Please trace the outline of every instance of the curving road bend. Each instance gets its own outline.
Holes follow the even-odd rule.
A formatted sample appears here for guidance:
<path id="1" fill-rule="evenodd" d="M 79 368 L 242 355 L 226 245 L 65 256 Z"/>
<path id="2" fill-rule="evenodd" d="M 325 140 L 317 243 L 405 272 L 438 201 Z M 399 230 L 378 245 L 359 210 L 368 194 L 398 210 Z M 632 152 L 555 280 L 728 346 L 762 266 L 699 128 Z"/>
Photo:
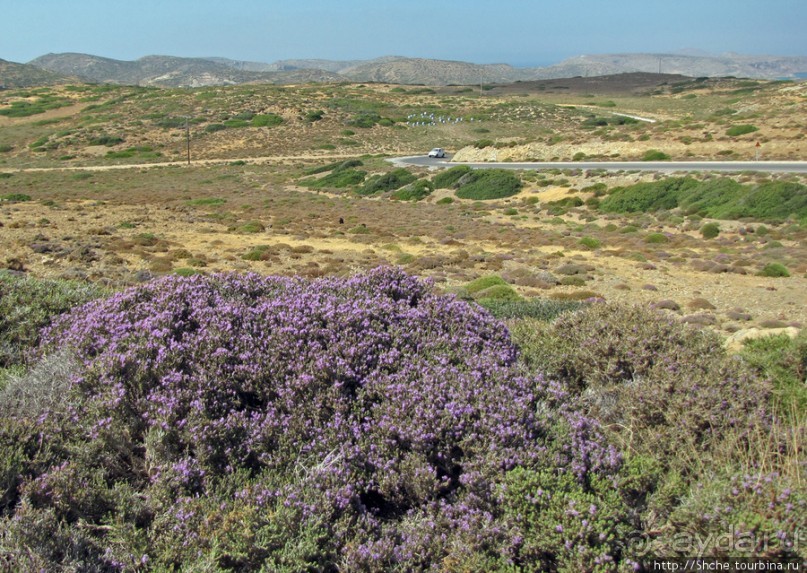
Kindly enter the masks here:
<path id="1" fill-rule="evenodd" d="M 393 164 L 404 166 L 408 165 L 435 168 L 446 168 L 461 165 L 466 165 L 474 169 L 495 168 L 523 170 L 562 169 L 608 170 L 606 171 L 629 170 L 666 172 L 697 171 L 734 172 L 750 171 L 784 173 L 807 173 L 807 161 L 641 161 L 614 161 L 594 162 L 590 161 L 558 162 L 452 162 L 449 157 L 442 159 L 435 159 L 424 156 L 409 156 L 389 159 Z"/>

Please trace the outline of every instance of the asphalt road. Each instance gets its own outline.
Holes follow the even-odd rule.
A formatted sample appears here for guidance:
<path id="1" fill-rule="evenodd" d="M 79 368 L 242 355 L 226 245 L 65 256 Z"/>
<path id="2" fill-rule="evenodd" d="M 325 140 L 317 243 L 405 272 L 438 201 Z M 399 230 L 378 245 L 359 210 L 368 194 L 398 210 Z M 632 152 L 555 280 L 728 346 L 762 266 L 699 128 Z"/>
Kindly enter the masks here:
<path id="1" fill-rule="evenodd" d="M 449 157 L 442 159 L 435 159 L 424 156 L 411 156 L 391 159 L 393 163 L 400 165 L 412 165 L 439 168 L 445 168 L 461 165 L 466 165 L 474 169 L 495 168 L 522 170 L 563 169 L 583 169 L 587 170 L 602 169 L 611 171 L 622 170 L 654 171 L 663 172 L 696 171 L 737 172 L 749 171 L 789 173 L 807 173 L 807 161 L 693 161 L 689 162 L 671 161 L 642 161 L 636 162 L 616 161 L 594 162 L 590 161 L 568 162 L 487 162 L 475 163 L 451 162 Z"/>

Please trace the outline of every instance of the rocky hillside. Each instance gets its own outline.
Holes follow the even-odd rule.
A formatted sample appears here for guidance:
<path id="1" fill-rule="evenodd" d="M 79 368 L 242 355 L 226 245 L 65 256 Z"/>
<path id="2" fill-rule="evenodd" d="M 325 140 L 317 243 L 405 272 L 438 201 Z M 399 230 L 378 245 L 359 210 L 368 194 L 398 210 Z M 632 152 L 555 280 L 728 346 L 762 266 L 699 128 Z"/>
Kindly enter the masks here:
<path id="1" fill-rule="evenodd" d="M 767 79 L 791 78 L 807 72 L 807 57 L 761 56 L 753 56 L 734 54 L 715 56 L 672 54 L 604 54 L 600 55 L 583 55 L 565 60 L 553 66 L 535 70 L 539 77 L 548 79 L 581 76 L 592 76 L 630 72 L 641 72 L 677 74 L 693 77 L 724 77 L 728 76 Z"/>
<path id="2" fill-rule="evenodd" d="M 76 80 L 76 78 L 70 78 L 63 75 L 42 69 L 36 66 L 11 62 L 0 59 L 0 88 L 10 89 L 13 88 L 22 88 L 36 86 L 65 84 Z"/>
<path id="3" fill-rule="evenodd" d="M 729 76 L 768 79 L 797 77 L 807 73 L 807 57 L 751 56 L 732 54 L 717 56 L 678 54 L 615 54 L 578 56 L 545 68 L 518 68 L 505 64 L 476 64 L 466 62 L 392 56 L 363 61 L 301 60 L 283 60 L 270 63 L 239 61 L 222 58 L 184 58 L 165 56 L 147 56 L 134 61 L 123 61 L 85 54 L 65 53 L 44 55 L 32 61 L 30 65 L 53 73 L 81 78 L 87 81 L 167 87 L 221 85 L 249 83 L 278 83 L 352 81 L 402 84 L 453 85 L 504 84 L 542 79 L 584 77 L 637 72 L 675 74 L 693 77 L 720 77 Z"/>
<path id="4" fill-rule="evenodd" d="M 232 66 L 201 58 L 182 58 L 166 56 L 147 56 L 134 61 L 124 61 L 83 54 L 49 54 L 33 60 L 30 65 L 57 73 L 75 76 L 87 81 L 131 85 L 175 87 L 198 87 L 214 85 L 229 85 L 255 82 L 272 83 L 288 83 L 338 81 L 340 76 L 321 70 L 301 70 L 266 72 L 245 71 Z"/>

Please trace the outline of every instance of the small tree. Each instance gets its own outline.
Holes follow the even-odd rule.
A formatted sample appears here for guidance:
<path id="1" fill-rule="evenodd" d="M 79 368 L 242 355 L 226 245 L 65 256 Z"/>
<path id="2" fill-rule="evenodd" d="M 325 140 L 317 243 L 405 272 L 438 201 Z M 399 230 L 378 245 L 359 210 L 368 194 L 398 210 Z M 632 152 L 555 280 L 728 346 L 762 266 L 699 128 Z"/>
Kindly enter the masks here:
<path id="1" fill-rule="evenodd" d="M 704 239 L 712 239 L 716 237 L 720 234 L 720 226 L 716 223 L 712 222 L 706 224 L 701 227 L 700 232 Z"/>

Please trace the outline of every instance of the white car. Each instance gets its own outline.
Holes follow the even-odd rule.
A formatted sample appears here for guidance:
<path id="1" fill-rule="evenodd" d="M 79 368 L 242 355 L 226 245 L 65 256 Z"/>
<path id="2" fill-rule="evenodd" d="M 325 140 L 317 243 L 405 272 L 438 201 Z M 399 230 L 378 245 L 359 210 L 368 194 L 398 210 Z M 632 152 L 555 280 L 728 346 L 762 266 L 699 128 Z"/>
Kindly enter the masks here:
<path id="1" fill-rule="evenodd" d="M 431 158 L 445 158 L 446 154 L 444 149 L 442 148 L 434 148 L 428 153 L 428 157 Z"/>

